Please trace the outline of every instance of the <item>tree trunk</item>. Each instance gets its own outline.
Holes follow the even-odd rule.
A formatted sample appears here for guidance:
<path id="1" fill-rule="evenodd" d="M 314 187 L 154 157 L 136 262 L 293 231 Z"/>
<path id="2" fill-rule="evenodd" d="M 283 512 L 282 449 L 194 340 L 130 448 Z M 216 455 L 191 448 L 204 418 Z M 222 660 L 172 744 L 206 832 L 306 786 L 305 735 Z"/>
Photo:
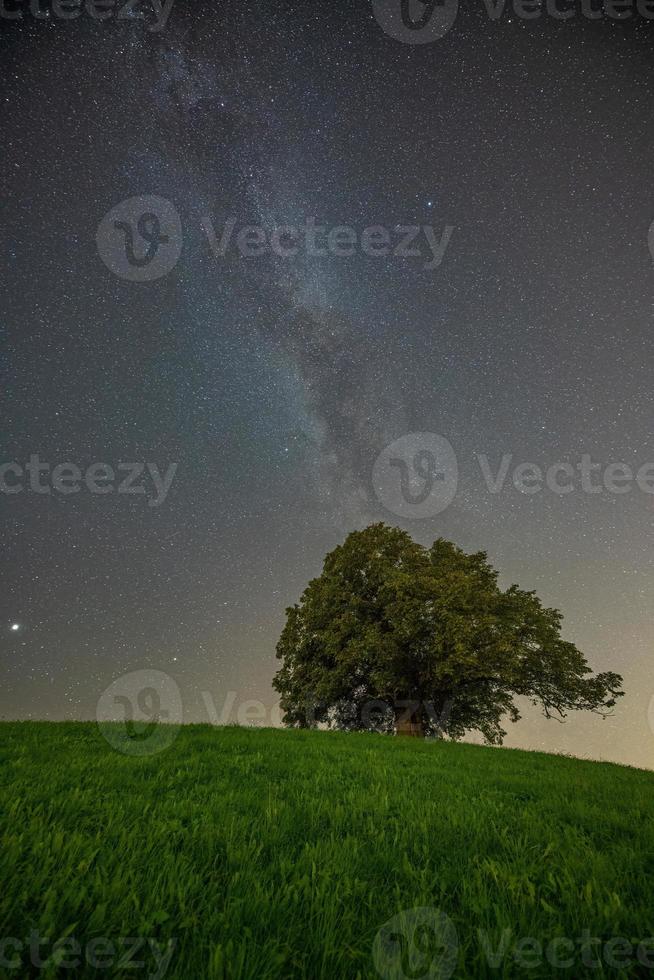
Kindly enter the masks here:
<path id="1" fill-rule="evenodd" d="M 395 734 L 399 736 L 424 738 L 425 732 L 420 710 L 419 707 L 412 715 L 410 707 L 402 707 L 396 708 L 395 715 Z"/>

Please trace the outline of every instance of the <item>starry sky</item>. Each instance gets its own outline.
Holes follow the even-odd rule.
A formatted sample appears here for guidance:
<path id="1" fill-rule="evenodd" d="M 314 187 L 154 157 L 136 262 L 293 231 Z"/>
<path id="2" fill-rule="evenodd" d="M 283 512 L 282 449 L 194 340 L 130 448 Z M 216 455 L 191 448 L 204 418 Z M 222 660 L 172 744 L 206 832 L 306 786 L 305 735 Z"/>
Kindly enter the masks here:
<path id="1" fill-rule="evenodd" d="M 165 499 L 153 507 L 150 477 L 143 493 L 0 493 L 3 562 L 0 620 L 0 718 L 93 718 L 101 693 L 122 673 L 148 668 L 164 671 L 180 685 L 186 721 L 207 721 L 207 696 L 219 712 L 229 694 L 273 706 L 274 650 L 285 612 L 346 532 L 380 519 L 404 527 L 423 544 L 443 535 L 467 550 L 486 550 L 505 584 L 516 581 L 565 613 L 564 635 L 579 645 L 595 670 L 621 671 L 627 693 L 611 719 L 579 715 L 560 725 L 529 709 L 506 743 L 653 767 L 654 739 L 647 712 L 654 691 L 652 539 L 654 496 L 633 486 L 628 493 L 522 493 L 512 484 L 512 467 L 527 460 L 545 468 L 590 454 L 600 465 L 654 463 L 652 370 L 654 270 L 647 237 L 654 214 L 651 135 L 654 123 L 653 24 L 646 19 L 520 19 L 509 9 L 492 21 L 480 1 L 461 5 L 452 29 L 430 43 L 406 43 L 385 31 L 370 2 L 175 3 L 161 31 L 146 3 L 120 19 L 34 17 L 25 3 L 21 19 L 0 19 L 1 266 L 0 296 L 2 461 L 22 465 L 34 454 L 51 465 L 136 462 L 177 470 Z M 208 215 L 219 233 L 226 221 L 265 228 L 315 221 L 324 227 L 425 226 L 452 233 L 441 263 L 430 270 L 425 239 L 419 256 L 310 254 L 242 256 L 236 247 L 213 255 L 205 230 Z M 422 518 L 390 513 L 373 484 L 374 461 L 390 442 L 412 433 L 434 433 L 450 441 L 458 463 L 458 491 L 448 507 Z M 147 194 L 171 203 L 182 227 L 180 257 L 171 270 L 152 281 L 128 281 L 108 265 L 97 235 L 105 216 L 123 202 Z M 512 454 L 511 471 L 501 492 L 489 493 L 479 466 L 482 454 L 496 471 L 503 454 Z"/>

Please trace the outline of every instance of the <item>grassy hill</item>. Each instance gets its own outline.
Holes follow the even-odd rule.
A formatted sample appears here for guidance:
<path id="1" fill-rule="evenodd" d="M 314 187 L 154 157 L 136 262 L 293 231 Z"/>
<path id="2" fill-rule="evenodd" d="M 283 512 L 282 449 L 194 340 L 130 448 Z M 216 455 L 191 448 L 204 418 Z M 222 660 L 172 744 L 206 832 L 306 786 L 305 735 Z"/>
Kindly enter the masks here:
<path id="1" fill-rule="evenodd" d="M 18 941 L 1 946 L 0 976 L 82 976 L 198 978 L 266 978 L 447 977 L 654 976 L 654 928 L 654 773 L 536 753 L 361 735 L 190 726 L 182 728 L 171 747 L 142 759 L 111 749 L 94 724 L 5 723 L 0 725 L 0 936 Z M 28 945 L 32 929 L 49 940 L 36 948 L 43 967 L 36 967 Z M 54 940 L 69 937 L 57 953 Z M 401 910 L 411 910 L 382 929 Z"/>

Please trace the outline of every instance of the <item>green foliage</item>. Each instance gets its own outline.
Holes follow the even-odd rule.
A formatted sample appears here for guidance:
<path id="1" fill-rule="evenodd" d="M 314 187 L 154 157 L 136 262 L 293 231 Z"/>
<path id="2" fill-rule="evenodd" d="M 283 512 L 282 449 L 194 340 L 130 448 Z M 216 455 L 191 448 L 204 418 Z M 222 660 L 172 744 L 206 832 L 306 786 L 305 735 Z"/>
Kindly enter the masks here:
<path id="1" fill-rule="evenodd" d="M 484 553 L 466 554 L 453 544 L 440 538 L 429 548 L 421 547 L 400 529 L 377 524 L 353 533 L 326 557 L 321 575 L 310 582 L 299 603 L 287 610 L 287 620 L 276 650 L 282 664 L 274 680 L 288 724 L 307 728 L 321 722 L 337 728 L 393 730 L 407 714 L 414 717 L 422 733 L 458 738 L 475 729 L 490 743 L 501 743 L 504 733 L 502 718 L 519 719 L 515 698 L 522 695 L 541 707 L 547 716 L 564 717 L 569 710 L 609 711 L 621 693 L 621 677 L 612 671 L 593 676 L 583 654 L 571 643 L 561 639 L 561 613 L 543 606 L 535 594 L 512 586 L 503 592 L 498 585 L 497 575 Z"/>
<path id="2" fill-rule="evenodd" d="M 451 918 L 459 936 L 459 963 L 454 978 L 636 977 L 647 975 L 633 960 L 624 970 L 585 968 L 577 954 L 570 970 L 552 970 L 548 963 L 526 970 L 514 960 L 515 942 L 527 936 L 546 943 L 556 937 L 624 937 L 636 943 L 651 935 L 654 898 L 654 774 L 622 767 L 512 750 L 321 732 L 183 727 L 172 747 L 151 757 L 135 758 L 112 751 L 92 724 L 0 724 L 0 936 L 26 939 L 33 928 L 54 941 L 69 934 L 85 947 L 92 938 L 150 937 L 163 949 L 175 944 L 165 980 L 379 980 L 372 961 L 373 939 L 382 925 L 403 908 L 438 907 Z M 154 959 L 141 955 L 146 967 L 120 970 L 63 969 L 52 963 L 43 970 L 0 970 L 1 978 L 143 978 L 154 975 Z M 509 929 L 510 943 L 497 969 L 488 964 L 478 930 L 495 949 Z"/>

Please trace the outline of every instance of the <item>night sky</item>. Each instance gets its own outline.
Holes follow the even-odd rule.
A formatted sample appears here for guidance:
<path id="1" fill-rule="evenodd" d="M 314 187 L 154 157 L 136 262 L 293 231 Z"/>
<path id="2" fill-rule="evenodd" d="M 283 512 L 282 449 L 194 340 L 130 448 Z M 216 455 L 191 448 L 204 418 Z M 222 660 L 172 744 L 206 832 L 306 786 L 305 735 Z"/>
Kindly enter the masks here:
<path id="1" fill-rule="evenodd" d="M 506 744 L 653 766 L 654 750 L 647 710 L 653 693 L 654 495 L 635 485 L 618 494 L 601 485 L 607 465 L 653 463 L 654 269 L 647 236 L 654 216 L 652 20 L 520 18 L 510 11 L 491 21 L 481 1 L 461 8 L 452 29 L 430 43 L 405 43 L 384 31 L 369 2 L 175 3 L 161 31 L 149 6 L 128 19 L 34 17 L 27 4 L 7 3 L 22 19 L 0 19 L 0 194 L 2 462 L 22 467 L 35 454 L 51 466 L 144 463 L 162 474 L 177 463 L 169 493 L 159 502 L 149 470 L 137 482 L 145 493 L 32 491 L 0 494 L 3 561 L 0 619 L 0 718 L 94 718 L 101 693 L 122 673 L 151 667 L 171 675 L 182 690 L 185 721 L 207 721 L 206 693 L 220 711 L 229 692 L 273 706 L 274 650 L 285 612 L 346 532 L 377 520 L 403 526 L 422 544 L 444 535 L 467 550 L 486 550 L 506 586 L 513 580 L 564 612 L 564 635 L 578 644 L 595 670 L 619 670 L 627 693 L 611 719 L 576 714 L 562 726 L 529 709 Z M 397 245 L 396 226 L 425 226 L 450 239 L 436 268 L 424 233 L 414 243 L 419 255 L 315 254 L 242 256 L 234 241 L 240 228 L 304 226 L 308 218 L 323 226 L 384 227 Z M 450 505 L 420 516 L 394 513 L 372 469 L 388 443 L 427 432 L 449 440 L 458 463 L 458 489 Z M 160 230 L 182 254 L 160 277 L 133 282 L 110 267 L 111 209 L 142 195 L 171 202 Z M 522 493 L 511 482 L 516 464 L 578 464 L 585 453 L 598 465 L 599 492 L 585 492 L 577 471 L 571 493 Z M 494 474 L 504 453 L 513 455 L 504 489 L 490 493 L 477 458 L 483 454 Z M 206 232 L 208 217 L 219 239 L 225 222 L 235 219 L 234 240 L 223 256 L 213 254 Z"/>

